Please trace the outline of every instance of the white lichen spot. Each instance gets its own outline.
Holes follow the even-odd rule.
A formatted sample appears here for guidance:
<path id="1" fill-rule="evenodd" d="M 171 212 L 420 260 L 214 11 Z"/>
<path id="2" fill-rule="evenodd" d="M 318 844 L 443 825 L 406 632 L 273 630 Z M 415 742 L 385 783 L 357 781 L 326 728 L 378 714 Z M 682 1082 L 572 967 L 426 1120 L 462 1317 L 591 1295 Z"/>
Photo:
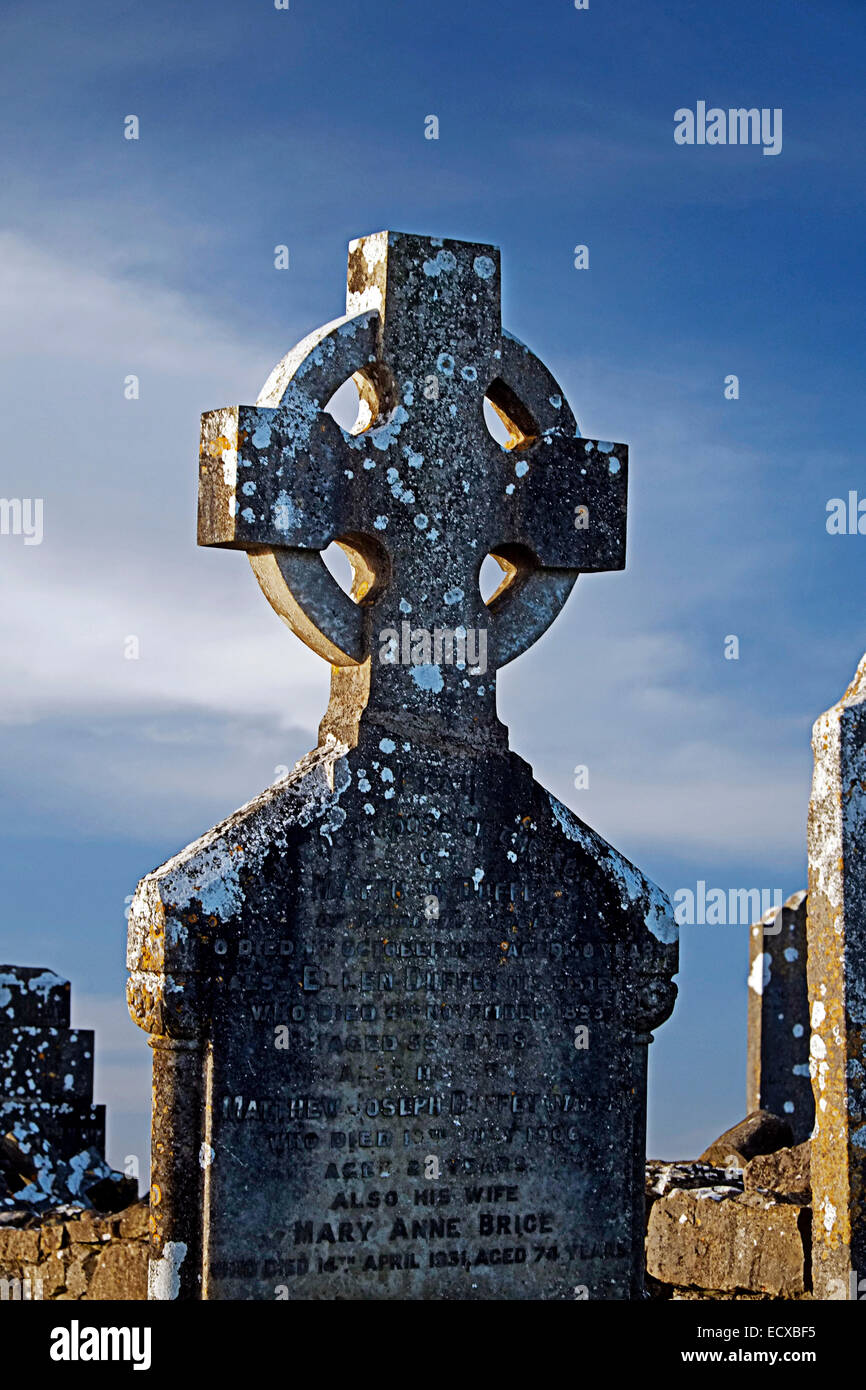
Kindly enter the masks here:
<path id="1" fill-rule="evenodd" d="M 411 667 L 410 673 L 417 687 L 430 693 L 437 694 L 443 689 L 444 681 L 440 667 L 434 664 L 422 663 Z"/>
<path id="2" fill-rule="evenodd" d="M 758 953 L 753 960 L 748 979 L 748 988 L 760 997 L 770 983 L 772 958 L 769 953 Z"/>
<path id="3" fill-rule="evenodd" d="M 271 508 L 273 527 L 281 533 L 285 533 L 300 526 L 303 520 L 303 515 L 302 511 L 289 496 L 285 491 L 281 491 Z"/>
<path id="4" fill-rule="evenodd" d="M 180 1270 L 187 1253 L 187 1245 L 183 1242 L 166 1242 L 163 1247 L 163 1256 L 158 1259 L 151 1259 L 148 1271 L 148 1296 L 150 1300 L 170 1301 L 178 1298 L 180 1290 Z"/>
<path id="5" fill-rule="evenodd" d="M 443 273 L 449 273 L 457 267 L 457 259 L 451 251 L 444 249 L 439 251 L 434 259 L 424 261 L 422 267 L 424 274 L 432 278 L 437 278 Z"/>

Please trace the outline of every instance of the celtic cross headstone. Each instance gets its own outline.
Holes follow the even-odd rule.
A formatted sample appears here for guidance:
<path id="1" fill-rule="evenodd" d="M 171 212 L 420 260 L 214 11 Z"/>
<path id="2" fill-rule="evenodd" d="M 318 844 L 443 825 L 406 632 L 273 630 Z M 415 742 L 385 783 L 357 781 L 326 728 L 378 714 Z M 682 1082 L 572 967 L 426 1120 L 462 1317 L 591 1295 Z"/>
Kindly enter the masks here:
<path id="1" fill-rule="evenodd" d="M 202 420 L 199 543 L 244 549 L 270 603 L 297 635 L 332 664 L 331 698 L 316 748 L 284 779 L 141 882 L 130 914 L 129 1006 L 154 1046 L 151 1296 L 216 1299 L 588 1299 L 639 1297 L 643 1273 L 646 1064 L 650 1030 L 672 1011 L 677 952 L 673 915 L 665 895 L 533 779 L 496 716 L 496 673 L 549 627 L 581 573 L 624 567 L 627 448 L 581 438 L 563 393 L 543 363 L 500 326 L 500 253 L 491 246 L 383 232 L 350 244 L 346 315 L 309 336 L 275 368 L 257 404 L 209 412 Z M 324 407 L 350 377 L 361 400 L 355 433 L 341 429 Z M 320 555 L 335 540 L 353 563 L 351 596 L 334 582 Z M 478 580 L 485 556 L 498 558 L 504 580 L 486 604 Z M 508 431 L 505 449 L 487 431 L 485 399 Z"/>

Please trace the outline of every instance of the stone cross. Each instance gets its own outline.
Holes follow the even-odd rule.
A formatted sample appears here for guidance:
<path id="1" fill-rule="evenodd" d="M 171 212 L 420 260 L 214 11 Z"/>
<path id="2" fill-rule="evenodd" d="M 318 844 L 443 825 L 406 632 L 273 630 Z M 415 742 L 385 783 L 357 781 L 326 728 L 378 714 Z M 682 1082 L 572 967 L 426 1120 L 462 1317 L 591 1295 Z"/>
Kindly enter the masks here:
<path id="1" fill-rule="evenodd" d="M 202 419 L 199 543 L 245 549 L 269 602 L 300 637 L 338 669 L 329 728 L 354 742 L 343 704 L 351 686 L 350 714 L 356 721 L 361 703 L 405 727 L 417 719 L 463 737 L 502 738 L 495 719 L 495 671 L 537 640 L 562 606 L 580 572 L 622 568 L 625 562 L 627 447 L 577 438 L 575 420 L 558 384 L 539 360 L 500 326 L 500 252 L 494 247 L 380 232 L 350 244 L 346 316 L 311 334 L 276 367 L 255 406 L 212 411 Z M 349 376 L 357 382 L 368 428 L 351 436 L 322 409 Z M 343 546 L 353 565 L 355 584 L 351 599 L 333 581 L 319 554 L 334 540 Z M 505 577 L 489 605 L 482 601 L 477 577 L 487 553 L 497 557 Z M 511 448 L 504 452 L 485 427 L 484 397 L 507 425 Z M 457 640 L 464 642 L 469 661 L 457 664 Z M 444 657 L 434 661 L 437 632 Z"/>
<path id="2" fill-rule="evenodd" d="M 219 1299 L 627 1298 L 640 1296 L 643 1275 L 646 1066 L 650 1030 L 672 1011 L 677 932 L 666 896 L 534 780 L 496 717 L 495 672 L 546 631 L 581 572 L 624 566 L 626 446 L 582 439 L 560 388 L 539 359 L 501 328 L 499 251 L 490 246 L 383 232 L 350 244 L 346 316 L 311 334 L 275 368 L 256 406 L 213 411 L 202 418 L 199 543 L 246 550 L 264 594 L 291 629 L 332 664 L 331 698 L 317 748 L 282 780 L 142 881 L 129 914 L 129 1008 L 154 1045 L 151 1297 Z M 362 403 L 355 434 L 339 428 L 324 407 L 350 376 Z M 334 583 L 320 554 L 334 540 L 349 554 L 355 579 L 349 596 Z M 504 581 L 486 605 L 478 587 L 485 555 L 498 558 Z M 506 425 L 509 448 L 499 447 L 485 425 L 485 400 Z"/>
<path id="3" fill-rule="evenodd" d="M 796 1145 L 810 1138 L 815 1117 L 809 1065 L 809 1016 L 806 927 L 807 895 L 803 890 L 790 897 L 782 907 L 771 909 L 751 927 L 748 984 L 747 1114 L 762 1109 L 787 1118 Z"/>
<path id="4" fill-rule="evenodd" d="M 816 1112 L 815 1132 L 810 1152 L 813 1201 L 813 1285 L 816 1298 L 842 1300 L 866 1296 L 866 881 L 866 655 L 841 700 L 817 720 L 813 732 L 814 772 L 809 818 L 808 979 L 811 1020 L 811 1070 Z"/>

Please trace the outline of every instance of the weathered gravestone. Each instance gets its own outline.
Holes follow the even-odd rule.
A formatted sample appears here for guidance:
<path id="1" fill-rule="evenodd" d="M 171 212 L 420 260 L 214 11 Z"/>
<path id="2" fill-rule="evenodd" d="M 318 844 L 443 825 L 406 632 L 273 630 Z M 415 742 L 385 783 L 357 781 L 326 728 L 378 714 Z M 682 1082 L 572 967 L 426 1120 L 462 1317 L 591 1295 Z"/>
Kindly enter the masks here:
<path id="1" fill-rule="evenodd" d="M 105 1148 L 105 1108 L 92 1105 L 93 1075 L 93 1032 L 70 1029 L 70 982 L 41 967 L 0 966 L 0 1062 L 3 1078 L 3 1094 L 0 1100 L 0 1134 L 12 1133 L 21 1145 L 39 1139 L 51 1145 L 60 1158 L 69 1159 L 83 1147 Z"/>
<path id="2" fill-rule="evenodd" d="M 94 1032 L 70 1028 L 70 982 L 42 967 L 0 966 L 0 1072 L 4 1081 L 0 1105 L 0 1207 L 41 1209 L 68 1202 L 114 1209 L 137 1197 L 137 1186 L 113 1172 L 105 1162 L 105 1106 L 93 1104 Z"/>
<path id="3" fill-rule="evenodd" d="M 749 961 L 747 1079 L 747 1113 L 763 1109 L 788 1119 L 795 1145 L 807 1140 L 811 1134 L 814 1121 L 814 1108 L 809 1065 L 809 1005 L 806 973 L 807 965 L 806 921 L 807 895 L 804 890 L 791 896 L 781 907 L 771 909 L 751 927 Z"/>
<path id="4" fill-rule="evenodd" d="M 245 549 L 267 598 L 295 632 L 332 664 L 332 693 L 317 747 L 290 775 L 141 882 L 131 911 L 129 1006 L 154 1045 L 152 1296 L 253 1299 L 631 1298 L 640 1293 L 643 1272 L 646 1058 L 651 1029 L 672 1010 L 677 935 L 667 898 L 533 779 L 496 716 L 495 672 L 540 637 L 564 603 L 579 573 L 624 566 L 626 447 L 577 438 L 575 419 L 550 372 L 500 325 L 500 260 L 496 247 L 381 232 L 350 245 L 346 316 L 313 333 L 276 367 L 256 406 L 218 410 L 202 418 L 199 543 Z M 323 409 L 349 376 L 358 384 L 365 429 L 348 435 Z M 353 598 L 333 582 L 319 555 L 336 538 L 353 562 Z M 487 606 L 480 597 L 479 570 L 488 551 L 498 556 L 505 578 Z M 493 441 L 482 416 L 485 395 L 509 428 L 510 452 Z"/>
<path id="5" fill-rule="evenodd" d="M 815 1135 L 810 1149 L 813 1202 L 813 1284 L 816 1297 L 826 1299 L 862 1298 L 866 1292 L 866 1030 L 866 656 L 841 701 L 818 719 L 813 729 L 814 773 L 809 816 L 808 981 L 811 1012 L 811 1067 L 816 1109 Z"/>

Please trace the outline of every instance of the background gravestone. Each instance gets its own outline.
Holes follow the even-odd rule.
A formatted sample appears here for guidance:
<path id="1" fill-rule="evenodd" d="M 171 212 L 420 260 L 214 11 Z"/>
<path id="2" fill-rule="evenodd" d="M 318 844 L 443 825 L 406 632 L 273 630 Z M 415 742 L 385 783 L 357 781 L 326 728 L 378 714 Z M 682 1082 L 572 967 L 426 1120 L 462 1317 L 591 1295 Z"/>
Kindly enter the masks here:
<path id="1" fill-rule="evenodd" d="M 796 1145 L 810 1138 L 814 1122 L 814 1104 L 809 1067 L 809 1017 L 806 928 L 807 895 L 804 890 L 790 897 L 780 909 L 772 909 L 751 927 L 749 961 L 747 1077 L 747 1114 L 762 1109 L 787 1118 Z"/>
<path id="2" fill-rule="evenodd" d="M 152 1298 L 626 1298 L 639 1296 L 643 1280 L 646 1063 L 651 1028 L 671 1012 L 677 933 L 666 897 L 533 779 L 496 716 L 495 672 L 546 630 L 582 571 L 624 565 L 626 447 L 582 439 L 558 384 L 529 350 L 501 330 L 496 247 L 384 233 L 351 244 L 346 316 L 311 335 L 275 369 L 257 405 L 213 412 L 202 420 L 199 542 L 244 549 L 274 609 L 333 666 L 331 700 L 316 749 L 291 774 L 141 882 L 129 918 L 129 1008 L 154 1045 Z M 358 386 L 365 429 L 346 434 L 322 408 L 350 375 Z M 319 555 L 335 539 L 353 561 L 353 597 L 336 588 Z M 486 553 L 497 555 L 505 579 L 487 606 L 478 587 Z M 497 446 L 484 425 L 485 396 L 508 426 L 510 450 Z"/>
<path id="3" fill-rule="evenodd" d="M 60 1158 L 68 1159 L 81 1148 L 92 1146 L 104 1151 L 106 1107 L 93 1105 L 93 1031 L 70 1029 L 70 983 L 52 972 L 38 967 L 0 966 L 0 1064 L 4 1078 L 3 1096 L 0 1100 L 0 1135 L 11 1131 L 21 1143 L 36 1135 L 52 1145 Z"/>
<path id="4" fill-rule="evenodd" d="M 862 1297 L 866 1287 L 866 1040 L 866 722 L 866 656 L 840 702 L 816 720 L 813 732 L 814 772 L 809 817 L 808 978 L 811 1019 L 811 1069 L 816 1108 L 815 1134 L 811 1147 L 811 1175 L 813 1199 L 813 1286 L 817 1298 L 839 1300 Z"/>
<path id="5" fill-rule="evenodd" d="M 0 1068 L 4 1087 L 0 1103 L 0 1209 L 45 1210 L 62 1203 L 115 1211 L 137 1196 L 137 1184 L 110 1169 L 105 1160 L 105 1106 L 93 1104 L 94 1032 L 70 1028 L 70 982 L 44 968 L 0 965 Z"/>

